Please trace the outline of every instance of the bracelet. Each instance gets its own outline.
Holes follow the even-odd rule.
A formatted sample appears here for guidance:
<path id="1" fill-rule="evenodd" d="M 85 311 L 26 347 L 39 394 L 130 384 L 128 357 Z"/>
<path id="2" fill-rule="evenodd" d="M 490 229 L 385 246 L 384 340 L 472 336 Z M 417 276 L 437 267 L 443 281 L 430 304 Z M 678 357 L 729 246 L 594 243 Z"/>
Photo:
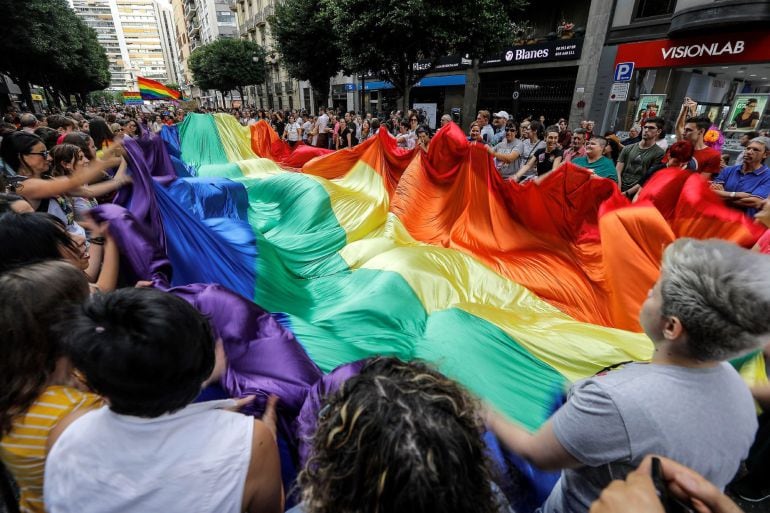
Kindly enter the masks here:
<path id="1" fill-rule="evenodd" d="M 730 196 L 731 198 L 735 198 L 736 194 L 736 191 L 732 191 Z"/>

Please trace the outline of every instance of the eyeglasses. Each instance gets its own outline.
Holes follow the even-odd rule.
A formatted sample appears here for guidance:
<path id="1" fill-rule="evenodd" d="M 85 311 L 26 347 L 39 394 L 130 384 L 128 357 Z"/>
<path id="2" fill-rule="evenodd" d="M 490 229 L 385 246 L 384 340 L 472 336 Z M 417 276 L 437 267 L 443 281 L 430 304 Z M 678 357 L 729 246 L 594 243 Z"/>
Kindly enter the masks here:
<path id="1" fill-rule="evenodd" d="M 411 118 L 410 121 L 418 121 L 418 119 L 416 118 Z"/>
<path id="2" fill-rule="evenodd" d="M 656 130 L 658 129 L 657 126 L 644 126 L 643 129 L 646 130 Z M 687 129 L 684 130 L 687 131 Z"/>
<path id="3" fill-rule="evenodd" d="M 50 152 L 46 150 L 45 151 L 39 152 L 30 152 L 26 154 L 29 155 L 39 155 L 43 157 L 44 158 L 48 158 L 48 157 L 50 154 Z"/>
<path id="4" fill-rule="evenodd" d="M 515 128 L 506 128 L 505 131 L 508 132 L 515 132 L 518 130 Z"/>

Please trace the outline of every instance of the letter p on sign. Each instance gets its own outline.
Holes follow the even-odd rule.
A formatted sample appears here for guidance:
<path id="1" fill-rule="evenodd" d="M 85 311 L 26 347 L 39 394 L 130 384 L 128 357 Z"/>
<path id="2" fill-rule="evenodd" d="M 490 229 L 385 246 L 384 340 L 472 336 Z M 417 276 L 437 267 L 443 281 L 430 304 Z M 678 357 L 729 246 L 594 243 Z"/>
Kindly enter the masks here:
<path id="1" fill-rule="evenodd" d="M 614 82 L 627 82 L 631 80 L 634 68 L 634 62 L 626 62 L 624 63 L 619 63 L 616 65 L 614 77 Z"/>

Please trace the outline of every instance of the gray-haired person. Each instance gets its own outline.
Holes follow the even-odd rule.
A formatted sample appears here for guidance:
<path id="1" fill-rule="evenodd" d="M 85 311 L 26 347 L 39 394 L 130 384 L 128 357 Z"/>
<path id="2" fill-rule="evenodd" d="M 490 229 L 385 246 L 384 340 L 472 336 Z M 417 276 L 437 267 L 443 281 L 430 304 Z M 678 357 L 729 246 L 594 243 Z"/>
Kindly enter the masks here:
<path id="1" fill-rule="evenodd" d="M 726 360 L 754 351 L 770 341 L 770 258 L 724 241 L 679 239 L 665 250 L 660 278 L 650 292 L 639 315 L 642 327 L 655 345 L 651 363 L 630 363 L 573 384 L 567 402 L 533 435 L 492 411 L 488 413 L 488 423 L 505 445 L 542 469 L 563 469 L 561 478 L 542 508 L 545 513 L 587 512 L 604 487 L 615 479 L 622 479 L 649 454 L 663 455 L 693 469 L 722 489 L 731 481 L 750 448 L 758 425 L 751 393 L 737 372 Z"/>

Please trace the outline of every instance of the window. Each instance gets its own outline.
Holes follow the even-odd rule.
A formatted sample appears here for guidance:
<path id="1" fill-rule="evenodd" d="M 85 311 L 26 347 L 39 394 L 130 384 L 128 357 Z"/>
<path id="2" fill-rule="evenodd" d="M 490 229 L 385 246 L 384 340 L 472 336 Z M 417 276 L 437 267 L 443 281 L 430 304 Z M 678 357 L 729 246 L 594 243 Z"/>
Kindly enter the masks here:
<path id="1" fill-rule="evenodd" d="M 673 14 L 676 2 L 676 0 L 637 0 L 637 4 L 636 8 L 635 17 L 637 19 L 649 18 L 663 16 Z"/>
<path id="2" fill-rule="evenodd" d="M 233 15 L 233 14 L 235 14 L 230 11 L 217 11 L 217 22 L 222 23 L 232 23 L 234 22 Z"/>

